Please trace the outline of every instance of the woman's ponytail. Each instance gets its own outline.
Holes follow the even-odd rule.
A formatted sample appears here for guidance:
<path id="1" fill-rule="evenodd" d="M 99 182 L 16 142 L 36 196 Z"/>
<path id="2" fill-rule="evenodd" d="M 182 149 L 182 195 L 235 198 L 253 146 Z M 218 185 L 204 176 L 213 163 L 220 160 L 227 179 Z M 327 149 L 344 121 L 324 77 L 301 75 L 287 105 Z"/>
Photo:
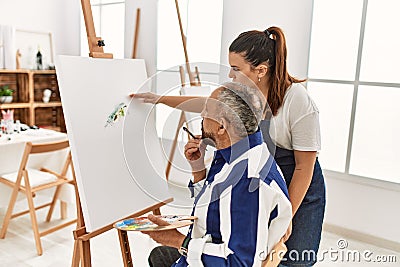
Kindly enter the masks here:
<path id="1" fill-rule="evenodd" d="M 270 87 L 268 93 L 268 102 L 271 108 L 273 115 L 277 115 L 277 110 L 282 106 L 284 97 L 287 90 L 292 83 L 296 83 L 306 81 L 304 80 L 300 80 L 290 76 L 287 70 L 287 53 L 286 40 L 283 31 L 278 27 L 270 27 L 266 30 L 272 35 L 270 36 L 275 42 L 275 61 L 269 76 Z"/>

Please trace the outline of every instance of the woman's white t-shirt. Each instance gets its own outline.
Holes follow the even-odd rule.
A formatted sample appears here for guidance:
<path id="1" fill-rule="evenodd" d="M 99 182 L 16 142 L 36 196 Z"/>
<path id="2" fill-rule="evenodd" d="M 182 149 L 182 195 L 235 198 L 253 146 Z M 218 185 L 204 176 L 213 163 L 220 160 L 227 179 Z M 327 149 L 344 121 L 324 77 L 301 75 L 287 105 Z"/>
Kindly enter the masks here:
<path id="1" fill-rule="evenodd" d="M 272 139 L 277 146 L 290 150 L 309 151 L 319 151 L 321 148 L 321 143 L 319 119 L 319 111 L 316 105 L 309 95 L 305 87 L 299 83 L 293 83 L 286 92 L 284 98 L 282 106 L 278 110 L 277 115 L 271 118 L 270 133 Z"/>

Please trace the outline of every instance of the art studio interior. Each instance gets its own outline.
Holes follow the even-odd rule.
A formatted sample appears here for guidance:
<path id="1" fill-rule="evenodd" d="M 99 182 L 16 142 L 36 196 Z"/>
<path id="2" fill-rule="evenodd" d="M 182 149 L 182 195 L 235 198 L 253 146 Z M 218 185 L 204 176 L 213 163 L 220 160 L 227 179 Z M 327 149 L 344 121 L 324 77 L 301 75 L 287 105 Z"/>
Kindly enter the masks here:
<path id="1" fill-rule="evenodd" d="M 395 0 L 280 0 L 249 1 L 229 0 L 16 0 L 12 1 L 0 0 L 0 267 L 89 266 L 347 266 L 400 266 L 400 176 L 398 172 L 400 145 L 396 137 L 400 127 L 400 74 L 398 70 L 400 39 L 398 33 L 400 2 Z M 206 123 L 213 97 L 238 111 L 242 101 L 255 115 L 238 114 L 245 128 L 245 141 L 250 140 L 243 155 L 248 161 L 245 174 L 236 174 L 238 181 L 229 181 L 235 175 L 235 149 L 244 142 L 236 137 L 235 124 L 222 109 L 213 111 L 219 119 Z M 174 248 L 178 254 L 171 264 L 160 256 L 165 265 L 157 265 L 151 258 L 155 248 L 161 245 Z M 249 100 L 268 104 L 255 111 L 246 99 L 235 103 L 224 97 L 231 88 L 240 88 Z M 259 186 L 246 193 L 257 193 L 257 208 L 234 188 L 242 184 L 258 179 Z M 201 154 L 204 181 L 198 181 L 190 146 Z M 257 213 L 253 219 L 234 219 L 240 209 L 234 205 L 241 205 L 246 214 Z M 288 182 L 288 165 L 278 155 L 288 152 L 293 168 Z M 255 150 L 252 137 L 260 135 L 262 150 Z M 135 228 L 127 224 L 144 220 L 147 228 Z M 263 152 L 267 154 L 270 170 L 264 174 Z M 250 132 L 249 119 L 261 116 Z M 223 158 L 228 148 L 231 159 Z M 216 190 L 220 199 L 212 200 Z M 254 157 L 259 162 L 250 166 Z"/>

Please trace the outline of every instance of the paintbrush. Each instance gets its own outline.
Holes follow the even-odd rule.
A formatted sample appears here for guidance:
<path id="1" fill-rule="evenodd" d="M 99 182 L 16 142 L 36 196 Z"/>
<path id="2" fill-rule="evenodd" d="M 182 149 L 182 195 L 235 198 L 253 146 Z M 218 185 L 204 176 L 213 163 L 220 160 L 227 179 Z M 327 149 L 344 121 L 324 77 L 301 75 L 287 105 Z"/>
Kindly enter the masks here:
<path id="1" fill-rule="evenodd" d="M 183 130 L 187 132 L 192 138 L 197 139 L 202 139 L 198 137 L 197 137 L 192 133 L 190 132 L 188 128 L 184 127 L 183 126 Z"/>
<path id="2" fill-rule="evenodd" d="M 188 128 L 184 127 L 183 126 L 183 130 L 187 132 L 193 139 L 202 139 L 198 137 L 197 137 L 192 133 L 190 132 Z M 207 148 L 204 150 L 207 151 Z"/>

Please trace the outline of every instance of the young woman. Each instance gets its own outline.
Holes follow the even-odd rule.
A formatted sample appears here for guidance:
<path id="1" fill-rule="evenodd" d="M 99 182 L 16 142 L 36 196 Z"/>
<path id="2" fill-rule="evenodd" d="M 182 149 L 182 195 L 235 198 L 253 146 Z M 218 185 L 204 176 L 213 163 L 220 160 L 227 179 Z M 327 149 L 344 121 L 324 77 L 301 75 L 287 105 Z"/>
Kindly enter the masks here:
<path id="1" fill-rule="evenodd" d="M 282 171 L 286 181 L 292 206 L 293 217 L 292 224 L 292 229 L 289 228 L 286 236 L 290 236 L 286 243 L 289 252 L 285 255 L 286 260 L 281 262 L 281 266 L 312 266 L 315 262 L 320 241 L 325 207 L 325 187 L 323 174 L 317 157 L 320 146 L 320 137 L 319 114 L 318 109 L 302 84 L 303 80 L 296 79 L 288 74 L 286 62 L 287 53 L 285 37 L 281 29 L 277 27 L 271 27 L 264 31 L 250 31 L 241 33 L 231 44 L 229 50 L 229 62 L 231 66 L 229 76 L 233 81 L 252 85 L 257 87 L 266 97 L 269 107 L 265 114 L 265 118 L 260 125 L 264 138 Z M 201 112 L 204 103 L 202 99 L 191 101 L 194 97 L 160 96 L 150 93 L 132 95 L 150 103 L 161 103 L 188 111 Z M 185 105 L 186 100 L 189 104 Z"/>

